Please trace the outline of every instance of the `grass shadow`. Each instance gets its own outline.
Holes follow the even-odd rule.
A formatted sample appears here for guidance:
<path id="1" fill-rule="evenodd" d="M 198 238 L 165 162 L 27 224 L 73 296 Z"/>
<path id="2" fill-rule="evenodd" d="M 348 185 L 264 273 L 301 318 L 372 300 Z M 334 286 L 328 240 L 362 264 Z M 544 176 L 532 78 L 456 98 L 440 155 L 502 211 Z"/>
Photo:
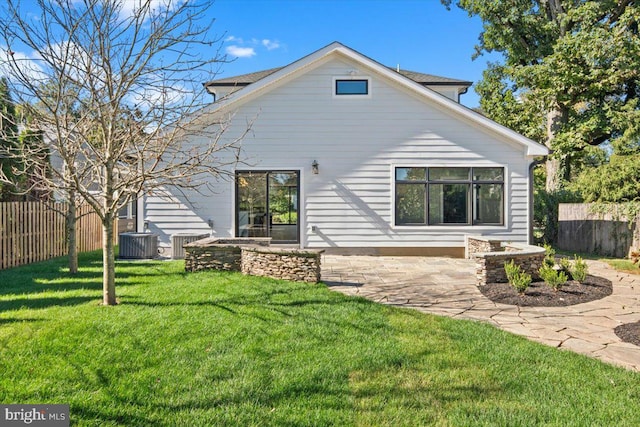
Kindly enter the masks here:
<path id="1" fill-rule="evenodd" d="M 57 258 L 41 262 L 0 271 L 0 296 L 20 294 L 35 294 L 43 292 L 56 291 L 62 292 L 85 289 L 98 290 L 102 289 L 103 272 L 102 255 L 100 251 L 84 253 L 79 256 L 79 271 L 74 274 L 69 273 L 66 257 Z M 160 261 L 129 262 L 116 260 L 116 287 L 132 285 L 139 282 L 138 278 L 167 276 L 167 271 L 159 266 Z"/>
<path id="2" fill-rule="evenodd" d="M 84 422 L 96 422 L 92 425 L 109 425 L 148 426 L 153 425 L 158 421 L 141 415 L 146 412 L 144 407 L 139 407 L 138 415 L 134 415 L 130 413 L 126 414 L 118 414 L 115 410 L 111 413 L 95 409 L 95 407 L 90 407 L 83 405 L 80 406 L 75 404 L 70 406 L 70 417 L 71 425 L 75 425 L 80 419 Z M 127 405 L 121 402 L 118 406 L 121 408 Z"/>
<path id="3" fill-rule="evenodd" d="M 212 301 L 183 302 L 154 302 L 132 301 L 130 297 L 125 297 L 120 303 L 133 306 L 138 306 L 154 308 L 161 307 L 207 307 L 218 308 L 233 314 L 237 314 L 237 311 L 233 309 L 228 306 Z"/>
<path id="4" fill-rule="evenodd" d="M 92 297 L 86 296 L 88 297 L 65 297 L 57 298 L 53 297 L 41 298 L 20 298 L 0 301 L 0 312 L 24 309 L 41 309 L 53 306 L 67 306 L 83 304 L 90 301 L 99 300 L 99 296 Z"/>
<path id="5" fill-rule="evenodd" d="M 0 318 L 0 326 L 7 324 L 19 323 L 28 322 L 36 322 L 45 320 L 47 319 L 41 318 Z"/>

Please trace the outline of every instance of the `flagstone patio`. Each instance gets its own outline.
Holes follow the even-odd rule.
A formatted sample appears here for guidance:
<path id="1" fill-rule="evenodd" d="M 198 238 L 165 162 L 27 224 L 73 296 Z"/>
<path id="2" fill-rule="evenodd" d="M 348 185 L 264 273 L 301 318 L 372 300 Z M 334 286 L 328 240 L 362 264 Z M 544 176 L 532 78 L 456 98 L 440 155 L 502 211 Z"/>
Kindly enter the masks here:
<path id="1" fill-rule="evenodd" d="M 607 278 L 613 282 L 613 294 L 600 300 L 566 307 L 520 307 L 495 303 L 483 296 L 476 286 L 474 262 L 470 260 L 439 257 L 390 257 L 323 255 L 322 266 L 322 281 L 332 289 L 346 294 L 359 296 L 381 303 L 416 309 L 422 312 L 464 319 L 488 322 L 502 329 L 548 345 L 581 353 L 613 364 L 640 371 L 640 347 L 622 341 L 614 332 L 615 326 L 640 321 L 640 276 L 618 272 L 601 261 L 588 261 L 590 274 Z"/>

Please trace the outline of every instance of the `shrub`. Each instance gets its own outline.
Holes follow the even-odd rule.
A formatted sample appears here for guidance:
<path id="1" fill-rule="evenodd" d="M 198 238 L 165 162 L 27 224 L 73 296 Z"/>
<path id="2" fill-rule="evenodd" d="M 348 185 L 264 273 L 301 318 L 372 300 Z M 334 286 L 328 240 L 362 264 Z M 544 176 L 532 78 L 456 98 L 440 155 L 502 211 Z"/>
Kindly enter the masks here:
<path id="1" fill-rule="evenodd" d="M 545 266 L 552 267 L 555 265 L 555 256 L 556 252 L 551 245 L 547 244 L 544 245 L 545 253 L 545 257 L 543 262 Z"/>
<path id="2" fill-rule="evenodd" d="M 559 264 L 563 271 L 571 272 L 572 266 L 571 262 L 569 258 L 563 258 L 565 257 L 561 258 Z"/>
<path id="3" fill-rule="evenodd" d="M 559 261 L 555 268 L 560 267 L 560 271 L 564 272 L 568 277 L 568 279 L 573 279 L 573 273 L 572 275 L 573 267 L 572 263 L 570 259 L 566 257 L 562 257 Z"/>
<path id="4" fill-rule="evenodd" d="M 574 262 L 571 270 L 571 276 L 580 283 L 584 282 L 588 273 L 588 266 L 586 262 L 580 257 L 574 254 Z"/>
<path id="5" fill-rule="evenodd" d="M 515 264 L 515 263 L 512 259 L 510 262 L 504 264 L 504 268 L 510 285 L 515 288 L 518 292 L 522 294 L 527 289 L 530 284 L 532 280 L 531 275 L 523 271 L 520 266 Z"/>
<path id="6" fill-rule="evenodd" d="M 555 291 L 559 290 L 564 283 L 568 280 L 567 274 L 563 271 L 556 270 L 551 266 L 544 264 L 539 270 L 539 274 L 546 284 L 553 288 Z"/>

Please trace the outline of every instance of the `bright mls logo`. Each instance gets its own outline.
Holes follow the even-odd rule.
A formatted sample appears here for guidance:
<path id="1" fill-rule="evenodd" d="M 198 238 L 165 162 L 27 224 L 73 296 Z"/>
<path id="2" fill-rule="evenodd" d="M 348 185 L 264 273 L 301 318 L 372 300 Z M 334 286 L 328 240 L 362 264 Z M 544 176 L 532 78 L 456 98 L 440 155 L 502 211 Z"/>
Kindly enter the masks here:
<path id="1" fill-rule="evenodd" d="M 45 427 L 67 427 L 70 425 L 69 420 L 69 405 L 54 404 L 50 405 L 30 405 L 12 404 L 10 405 L 0 405 L 0 426 L 22 426 L 27 425 Z"/>

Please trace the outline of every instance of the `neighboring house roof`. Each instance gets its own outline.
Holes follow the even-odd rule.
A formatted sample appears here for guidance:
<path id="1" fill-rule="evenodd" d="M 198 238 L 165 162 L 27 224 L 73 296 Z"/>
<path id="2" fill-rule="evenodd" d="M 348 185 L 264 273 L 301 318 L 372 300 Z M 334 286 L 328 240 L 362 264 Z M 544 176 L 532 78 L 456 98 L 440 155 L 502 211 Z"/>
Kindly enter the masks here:
<path id="1" fill-rule="evenodd" d="M 501 125 L 470 109 L 440 94 L 412 78 L 419 80 L 430 75 L 419 73 L 414 73 L 413 78 L 383 65 L 368 57 L 338 42 L 334 42 L 286 66 L 236 77 L 238 85 L 242 87 L 221 100 L 210 105 L 202 110 L 196 122 L 203 123 L 202 115 L 212 114 L 231 108 L 236 108 L 244 103 L 256 98 L 262 94 L 284 84 L 309 70 L 319 66 L 337 56 L 353 61 L 392 82 L 413 91 L 427 101 L 446 111 L 460 119 L 499 135 L 507 140 L 525 147 L 527 156 L 543 156 L 549 154 L 549 150 L 544 146 L 506 127 Z M 207 86 L 226 79 L 220 79 L 204 84 Z M 235 83 L 227 82 L 226 87 Z"/>
<path id="2" fill-rule="evenodd" d="M 254 72 L 246 74 L 219 79 L 213 80 L 202 84 L 206 87 L 225 86 L 246 86 L 262 79 L 277 71 L 278 71 L 285 67 L 277 67 L 266 70 Z"/>
<path id="3" fill-rule="evenodd" d="M 203 84 L 206 88 L 213 87 L 242 87 L 256 82 L 286 67 L 277 67 L 266 70 L 235 76 L 213 80 Z M 473 84 L 472 82 L 412 71 L 387 67 L 387 68 L 400 74 L 422 85 L 453 86 L 462 86 L 467 88 Z"/>

